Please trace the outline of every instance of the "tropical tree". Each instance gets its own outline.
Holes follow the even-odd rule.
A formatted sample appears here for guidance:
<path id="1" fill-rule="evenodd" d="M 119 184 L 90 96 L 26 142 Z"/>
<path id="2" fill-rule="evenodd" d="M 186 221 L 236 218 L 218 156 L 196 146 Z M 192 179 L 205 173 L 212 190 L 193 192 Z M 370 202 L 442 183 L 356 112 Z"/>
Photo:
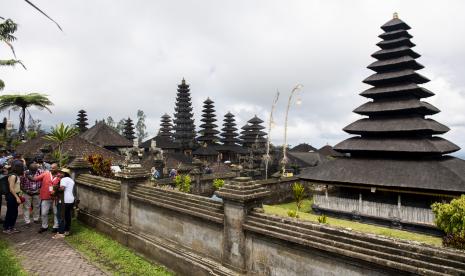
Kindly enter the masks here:
<path id="1" fill-rule="evenodd" d="M 49 106 L 54 104 L 48 99 L 47 95 L 36 93 L 31 93 L 24 95 L 4 95 L 0 96 L 0 111 L 3 111 L 7 109 L 20 110 L 19 118 L 20 122 L 18 132 L 20 136 L 24 135 L 25 129 L 25 121 L 26 113 L 27 109 L 31 107 L 35 107 L 41 110 L 45 109 L 51 113 Z"/>
<path id="2" fill-rule="evenodd" d="M 19 64 L 20 64 L 26 69 L 24 65 L 21 61 L 16 59 L 16 56 L 12 43 L 16 38 L 13 34 L 17 29 L 17 24 L 10 19 L 7 19 L 3 21 L 5 22 L 0 23 L 0 42 L 2 42 L 6 44 L 11 49 L 15 59 L 12 59 L 0 60 L 0 66 L 13 66 Z M 5 85 L 4 82 L 0 79 L 0 90 L 4 90 L 3 89 Z"/>
<path id="3" fill-rule="evenodd" d="M 60 168 L 65 165 L 67 158 L 66 154 L 63 150 L 63 144 L 68 140 L 79 133 L 79 129 L 74 126 L 68 126 L 61 123 L 51 129 L 53 130 L 43 138 L 47 140 L 53 142 L 57 144 L 57 149 L 54 155 L 57 157 Z"/>
<path id="4" fill-rule="evenodd" d="M 139 143 L 141 143 L 148 135 L 148 133 L 146 131 L 146 127 L 145 122 L 146 116 L 143 110 L 137 110 L 137 116 L 138 120 L 135 127 L 136 128 L 136 132 L 138 139 Z"/>
<path id="5" fill-rule="evenodd" d="M 123 133 L 125 126 L 126 121 L 125 119 L 121 119 L 116 125 L 116 127 L 117 131 L 121 134 L 123 134 Z"/>

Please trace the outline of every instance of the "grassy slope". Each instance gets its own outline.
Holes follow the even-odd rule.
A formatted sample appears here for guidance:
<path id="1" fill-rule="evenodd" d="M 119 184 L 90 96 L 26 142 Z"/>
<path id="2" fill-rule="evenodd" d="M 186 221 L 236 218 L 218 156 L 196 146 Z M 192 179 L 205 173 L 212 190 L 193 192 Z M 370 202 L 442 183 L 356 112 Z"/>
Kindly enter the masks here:
<path id="1" fill-rule="evenodd" d="M 9 276 L 24 276 L 28 274 L 22 269 L 22 268 L 17 259 L 11 250 L 6 242 L 2 240 L 0 240 L 0 275 Z"/>
<path id="2" fill-rule="evenodd" d="M 436 246 L 442 246 L 442 242 L 441 238 L 437 237 L 389 228 L 380 226 L 370 225 L 347 220 L 332 218 L 328 217 L 328 224 L 332 226 L 347 228 L 351 228 L 353 230 L 361 232 L 370 233 L 406 240 L 417 241 Z M 271 205 L 264 205 L 265 213 L 273 214 L 281 216 L 288 216 L 288 210 L 296 210 L 296 206 L 295 202 L 288 203 L 270 206 Z M 302 208 L 299 213 L 300 219 L 316 222 L 318 216 L 310 213 L 311 207 L 311 200 L 305 200 Z"/>
<path id="3" fill-rule="evenodd" d="M 73 247 L 79 251 L 91 261 L 114 275 L 173 275 L 167 269 L 162 266 L 155 265 L 134 253 L 134 252 L 108 237 L 92 229 L 87 227 L 75 220 L 74 219 L 72 226 L 72 235 L 66 238 L 66 241 Z"/>

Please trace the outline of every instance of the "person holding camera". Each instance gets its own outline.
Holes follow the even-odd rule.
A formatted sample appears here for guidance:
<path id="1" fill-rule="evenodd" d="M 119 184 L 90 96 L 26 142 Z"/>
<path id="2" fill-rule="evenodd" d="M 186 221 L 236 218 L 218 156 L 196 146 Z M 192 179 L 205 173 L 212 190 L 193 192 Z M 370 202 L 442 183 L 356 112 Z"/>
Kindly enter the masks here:
<path id="1" fill-rule="evenodd" d="M 30 210 L 32 206 L 33 219 L 34 223 L 38 223 L 40 216 L 40 197 L 39 197 L 41 185 L 42 185 L 42 181 L 34 181 L 29 179 L 29 178 L 25 176 L 21 178 L 21 190 L 23 191 L 25 200 L 23 207 L 23 212 L 25 224 L 30 226 L 31 220 L 30 221 L 31 212 Z M 28 176 L 34 177 L 38 176 L 43 173 L 39 168 L 39 164 L 35 163 L 29 164 L 29 170 L 24 173 Z"/>

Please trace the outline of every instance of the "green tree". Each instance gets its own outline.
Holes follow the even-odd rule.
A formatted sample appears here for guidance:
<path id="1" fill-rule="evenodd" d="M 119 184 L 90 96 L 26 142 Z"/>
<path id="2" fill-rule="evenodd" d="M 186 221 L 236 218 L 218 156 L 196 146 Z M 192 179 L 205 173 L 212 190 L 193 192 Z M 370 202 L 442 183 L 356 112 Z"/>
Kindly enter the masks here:
<path id="1" fill-rule="evenodd" d="M 175 184 L 179 191 L 186 193 L 189 193 L 191 188 L 191 179 L 189 175 L 177 175 L 174 180 Z"/>
<path id="2" fill-rule="evenodd" d="M 443 240 L 443 244 L 446 246 L 450 246 L 455 247 L 461 249 L 465 249 L 465 195 L 463 195 L 459 198 L 454 199 L 449 203 L 436 203 L 432 204 L 432 210 L 435 216 L 435 223 L 439 229 L 443 230 L 446 234 Z"/>
<path id="3" fill-rule="evenodd" d="M 31 107 L 35 107 L 41 110 L 45 109 L 51 113 L 49 106 L 54 104 L 48 99 L 47 95 L 36 93 L 31 93 L 24 95 L 4 95 L 0 96 L 0 111 L 3 111 L 7 109 L 20 110 L 19 118 L 20 122 L 18 132 L 20 136 L 24 135 L 25 129 L 25 118 L 27 109 Z"/>
<path id="4" fill-rule="evenodd" d="M 145 121 L 146 117 L 145 113 L 141 110 L 138 110 L 137 113 L 137 117 L 138 119 L 135 127 L 136 131 L 136 134 L 138 138 L 139 143 L 141 143 L 148 135 L 147 131 L 146 133 L 146 128 Z"/>
<path id="5" fill-rule="evenodd" d="M 17 28 L 17 24 L 10 19 L 4 19 L 4 20 L 0 25 L 0 41 L 6 44 L 11 50 L 15 58 L 15 59 L 12 59 L 0 60 L 0 66 L 13 66 L 19 64 L 23 66 L 23 68 L 25 68 L 24 64 L 19 60 L 16 59 L 16 55 L 13 47 L 12 42 L 16 40 L 16 37 L 12 34 L 16 32 Z M 5 83 L 0 79 L 0 89 L 1 91 L 5 87 Z"/>
<path id="6" fill-rule="evenodd" d="M 126 123 L 125 119 L 121 119 L 116 125 L 116 127 L 117 131 L 121 134 L 123 134 L 123 133 L 125 126 L 125 121 Z"/>
<path id="7" fill-rule="evenodd" d="M 305 190 L 304 186 L 300 183 L 299 182 L 295 182 L 292 187 L 293 191 L 294 199 L 295 199 L 297 208 L 297 213 L 301 209 L 305 195 Z"/>
<path id="8" fill-rule="evenodd" d="M 219 178 L 213 180 L 213 186 L 215 190 L 218 190 L 224 186 L 225 182 L 223 179 L 217 179 Z"/>
<path id="9" fill-rule="evenodd" d="M 111 116 L 108 116 L 106 120 L 104 120 L 105 124 L 106 124 L 112 128 L 116 129 L 116 124 L 114 120 Z"/>
<path id="10" fill-rule="evenodd" d="M 67 155 L 66 154 L 63 150 L 63 144 L 68 140 L 79 133 L 79 131 L 76 127 L 72 126 L 66 126 L 62 123 L 61 123 L 51 129 L 53 130 L 47 135 L 44 138 L 49 141 L 54 142 L 57 144 L 57 149 L 55 153 L 56 158 L 57 157 L 60 168 L 61 167 L 65 165 L 67 159 Z"/>

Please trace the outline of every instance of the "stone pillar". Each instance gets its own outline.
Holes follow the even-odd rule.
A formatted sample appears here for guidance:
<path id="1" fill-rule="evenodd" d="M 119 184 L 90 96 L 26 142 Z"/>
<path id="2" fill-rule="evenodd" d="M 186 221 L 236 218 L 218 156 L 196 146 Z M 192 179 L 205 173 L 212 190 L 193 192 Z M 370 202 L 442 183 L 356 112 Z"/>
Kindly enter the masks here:
<path id="1" fill-rule="evenodd" d="M 201 179 L 201 178 L 203 174 L 203 165 L 202 161 L 198 159 L 194 159 L 192 163 L 194 167 L 189 173 L 191 177 L 192 183 L 191 193 L 199 195 L 202 194 Z"/>
<path id="2" fill-rule="evenodd" d="M 120 204 L 119 208 L 120 212 L 119 222 L 121 223 L 123 228 L 129 228 L 131 220 L 130 207 L 130 201 L 128 196 L 130 192 L 132 187 L 138 184 L 142 184 L 149 180 L 150 172 L 146 170 L 139 164 L 129 164 L 124 167 L 121 172 L 116 173 L 115 175 L 121 182 L 121 191 Z"/>
<path id="3" fill-rule="evenodd" d="M 68 166 L 71 171 L 71 178 L 74 180 L 81 174 L 89 173 L 91 168 L 91 164 L 82 158 L 75 158 Z"/>
<path id="4" fill-rule="evenodd" d="M 245 273 L 246 264 L 245 253 L 246 241 L 243 226 L 245 220 L 248 212 L 253 208 L 261 205 L 261 199 L 271 193 L 254 181 L 249 177 L 238 177 L 227 183 L 220 189 L 216 193 L 217 196 L 222 198 L 224 203 L 224 223 L 223 250 L 222 261 L 224 265 L 241 272 Z"/>
<path id="5" fill-rule="evenodd" d="M 399 192 L 398 197 L 398 202 L 397 206 L 398 212 L 398 217 L 400 221 L 401 219 L 401 195 Z"/>
<path id="6" fill-rule="evenodd" d="M 359 197 L 358 208 L 358 212 L 360 213 L 362 212 L 363 204 L 362 194 L 363 193 L 359 192 Z"/>
<path id="7" fill-rule="evenodd" d="M 232 167 L 232 172 L 234 172 L 236 177 L 240 177 L 242 169 L 242 166 L 239 165 L 237 166 Z"/>

